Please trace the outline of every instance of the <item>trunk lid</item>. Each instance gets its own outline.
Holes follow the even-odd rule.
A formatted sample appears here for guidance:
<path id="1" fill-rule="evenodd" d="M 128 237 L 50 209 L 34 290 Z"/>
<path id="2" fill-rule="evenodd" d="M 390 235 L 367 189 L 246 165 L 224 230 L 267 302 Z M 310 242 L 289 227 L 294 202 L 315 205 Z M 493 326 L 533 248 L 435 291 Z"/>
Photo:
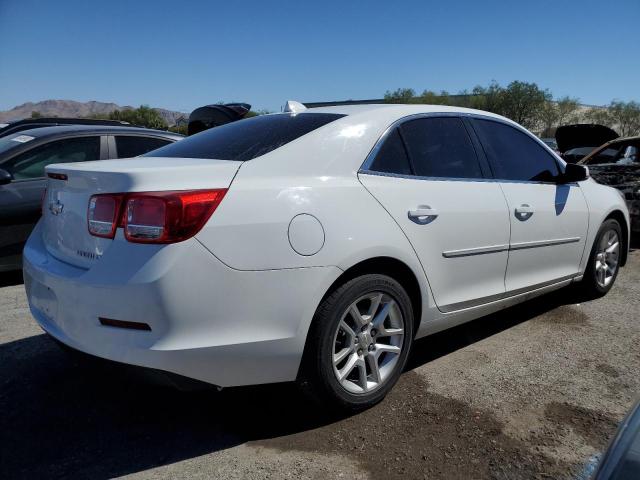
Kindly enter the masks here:
<path id="1" fill-rule="evenodd" d="M 134 159 L 109 160 L 50 165 L 46 169 L 47 175 L 54 174 L 66 176 L 66 180 L 50 178 L 43 202 L 43 232 L 44 242 L 49 253 L 60 260 L 79 267 L 87 269 L 100 260 L 114 241 L 123 240 L 122 229 L 118 229 L 115 239 L 95 237 L 88 232 L 87 213 L 90 197 L 97 193 L 115 193 L 228 188 L 242 162 L 204 159 L 139 157 Z"/>

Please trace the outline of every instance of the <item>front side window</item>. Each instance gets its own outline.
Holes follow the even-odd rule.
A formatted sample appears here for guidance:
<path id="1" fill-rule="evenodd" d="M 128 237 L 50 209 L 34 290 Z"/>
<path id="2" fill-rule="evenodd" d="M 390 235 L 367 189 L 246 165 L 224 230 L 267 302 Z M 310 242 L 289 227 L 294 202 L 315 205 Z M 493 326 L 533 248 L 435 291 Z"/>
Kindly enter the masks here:
<path id="1" fill-rule="evenodd" d="M 319 128 L 344 116 L 339 114 L 317 113 L 300 113 L 298 114 L 281 114 L 263 115 L 241 120 L 207 130 L 147 154 L 144 156 L 187 158 L 195 158 L 246 161 L 268 153 Z"/>
<path id="2" fill-rule="evenodd" d="M 131 136 L 116 136 L 115 139 L 118 158 L 126 158 L 135 157 L 165 146 L 172 142 L 168 140 L 155 137 Z"/>
<path id="3" fill-rule="evenodd" d="M 506 124 L 489 120 L 473 119 L 474 127 L 479 137 L 489 161 L 493 168 L 495 178 L 504 180 L 523 181 L 553 182 L 559 174 L 558 164 L 552 155 L 531 137 L 517 129 Z"/>
<path id="4" fill-rule="evenodd" d="M 483 177 L 478 159 L 470 138 L 461 119 L 453 117 L 434 117 L 432 118 L 423 118 L 407 121 L 401 125 L 401 131 L 416 175 L 427 177 L 473 179 Z"/>
<path id="5" fill-rule="evenodd" d="M 8 170 L 13 176 L 15 180 L 26 180 L 44 177 L 44 169 L 48 164 L 100 160 L 100 136 L 94 136 L 92 137 L 83 137 L 53 141 L 23 153 L 10 160 Z"/>

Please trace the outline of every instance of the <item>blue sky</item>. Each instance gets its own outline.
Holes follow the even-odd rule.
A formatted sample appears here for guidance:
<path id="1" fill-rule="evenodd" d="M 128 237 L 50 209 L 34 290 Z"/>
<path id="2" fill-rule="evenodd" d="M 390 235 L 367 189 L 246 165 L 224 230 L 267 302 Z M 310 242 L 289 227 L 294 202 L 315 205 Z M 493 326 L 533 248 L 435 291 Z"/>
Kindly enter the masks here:
<path id="1" fill-rule="evenodd" d="M 314 2 L 134 0 L 87 1 L 61 0 L 54 1 L 0 0 L 0 110 L 25 102 L 47 99 L 97 100 L 132 105 L 144 104 L 185 111 L 216 101 L 247 101 L 259 109 L 277 110 L 288 98 L 304 101 L 375 98 L 399 87 L 455 91 L 496 80 L 503 84 L 516 80 L 535 82 L 557 95 L 577 96 L 586 104 L 604 104 L 613 99 L 640 100 L 640 0 L 520 1 L 485 0 L 397 1 L 318 1 Z"/>

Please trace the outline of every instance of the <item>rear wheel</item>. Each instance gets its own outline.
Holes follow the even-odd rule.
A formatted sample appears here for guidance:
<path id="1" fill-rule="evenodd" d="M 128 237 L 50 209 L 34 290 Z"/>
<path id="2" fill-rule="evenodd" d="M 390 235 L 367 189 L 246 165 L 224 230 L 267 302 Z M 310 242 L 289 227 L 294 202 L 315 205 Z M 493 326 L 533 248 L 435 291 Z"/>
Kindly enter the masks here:
<path id="1" fill-rule="evenodd" d="M 609 219 L 602 224 L 597 234 L 588 262 L 584 277 L 580 285 L 583 291 L 591 297 L 599 297 L 604 295 L 612 288 L 619 271 L 619 267 L 623 243 L 622 240 L 622 231 L 620 225 L 617 220 Z"/>
<path id="2" fill-rule="evenodd" d="M 384 275 L 368 274 L 353 279 L 338 288 L 322 302 L 316 313 L 309 333 L 301 378 L 303 386 L 317 400 L 342 410 L 354 410 L 366 408 L 382 400 L 398 379 L 406 363 L 413 336 L 413 313 L 410 300 L 405 290 L 396 280 Z"/>

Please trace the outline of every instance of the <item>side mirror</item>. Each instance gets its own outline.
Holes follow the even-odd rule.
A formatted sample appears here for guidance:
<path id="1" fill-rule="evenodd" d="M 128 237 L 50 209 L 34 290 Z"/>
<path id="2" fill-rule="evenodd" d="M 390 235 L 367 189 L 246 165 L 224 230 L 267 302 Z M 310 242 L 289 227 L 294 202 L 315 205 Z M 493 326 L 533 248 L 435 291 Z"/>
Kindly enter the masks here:
<path id="1" fill-rule="evenodd" d="M 567 163 L 564 174 L 561 174 L 559 179 L 561 183 L 570 183 L 583 181 L 589 178 L 589 172 L 588 167 L 582 165 Z"/>
<path id="2" fill-rule="evenodd" d="M 0 168 L 0 185 L 10 184 L 13 179 L 13 176 L 9 172 L 5 170 Z"/>

